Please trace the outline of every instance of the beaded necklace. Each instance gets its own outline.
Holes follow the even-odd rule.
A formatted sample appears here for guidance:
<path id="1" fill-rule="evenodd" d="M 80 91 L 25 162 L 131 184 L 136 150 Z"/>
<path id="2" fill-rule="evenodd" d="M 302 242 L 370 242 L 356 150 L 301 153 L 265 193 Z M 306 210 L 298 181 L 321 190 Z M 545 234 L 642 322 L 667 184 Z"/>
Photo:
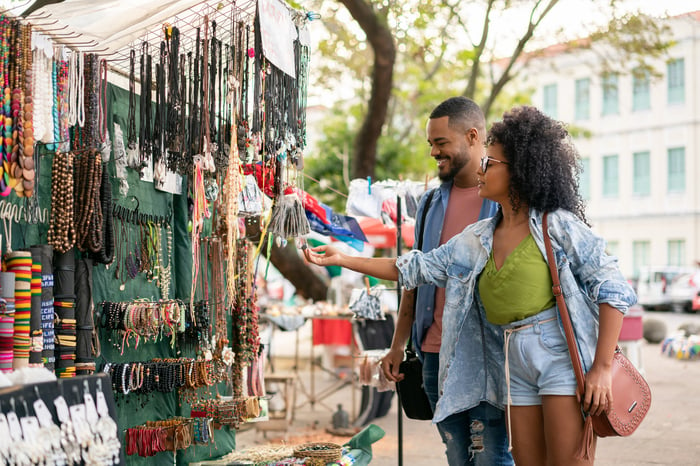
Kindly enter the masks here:
<path id="1" fill-rule="evenodd" d="M 234 398 L 242 396 L 243 374 L 244 368 L 250 365 L 259 349 L 258 322 L 258 313 L 255 304 L 252 283 L 252 276 L 250 267 L 248 243 L 246 239 L 239 239 L 237 245 L 237 285 L 240 292 L 232 306 L 233 313 L 232 318 L 232 348 L 236 355 L 232 370 L 232 379 Z"/>
<path id="2" fill-rule="evenodd" d="M 84 126 L 85 122 L 84 90 L 85 89 L 84 76 L 85 55 L 80 52 L 76 52 L 76 56 L 78 65 L 77 73 L 76 86 L 75 93 L 76 91 L 76 121 L 79 126 Z"/>
<path id="3" fill-rule="evenodd" d="M 79 251 L 98 252 L 102 247 L 102 208 L 99 197 L 100 184 L 102 180 L 102 165 L 101 154 L 92 148 L 91 150 L 81 156 L 78 165 L 76 184 L 76 190 L 80 195 L 75 199 L 76 203 L 75 211 L 77 215 L 76 222 L 76 241 Z"/>
<path id="4" fill-rule="evenodd" d="M 68 86 L 69 90 L 68 95 L 68 121 L 70 127 L 76 125 L 78 112 L 77 108 L 78 90 L 78 72 L 79 52 L 72 50 L 69 56 L 69 64 L 68 69 L 69 73 L 68 80 Z"/>
<path id="5" fill-rule="evenodd" d="M 45 55 L 42 49 L 38 48 L 33 51 L 34 58 L 33 75 L 34 98 L 33 96 L 34 136 L 36 141 L 43 140 L 46 127 L 45 121 L 46 117 L 46 108 L 45 103 L 48 92 L 47 87 L 49 75 L 48 70 L 48 59 Z"/>
<path id="6" fill-rule="evenodd" d="M 114 245 L 115 235 L 113 223 L 113 216 L 109 214 L 112 212 L 112 200 L 111 187 L 105 162 L 102 167 L 102 177 L 100 185 L 100 196 L 102 223 L 102 232 L 103 236 L 102 247 L 95 253 L 92 256 L 96 262 L 104 264 L 110 264 L 114 258 Z"/>
<path id="7" fill-rule="evenodd" d="M 48 233 L 48 244 L 52 245 L 55 251 L 64 253 L 74 246 L 75 241 L 74 212 L 74 192 L 73 173 L 74 155 L 69 152 L 57 152 L 54 156 L 52 165 L 51 210 Z"/>
<path id="8" fill-rule="evenodd" d="M 3 88 L 2 89 L 2 108 L 0 111 L 0 135 L 3 139 L 2 144 L 2 159 L 4 172 L 0 184 L 0 195 L 7 196 L 11 191 L 11 184 L 13 180 L 11 171 L 12 135 L 11 100 L 10 79 L 10 68 L 9 64 L 10 52 L 10 39 L 11 29 L 10 20 L 3 15 L 0 19 L 0 25 L 2 28 L 0 32 L 0 56 Z"/>
<path id="9" fill-rule="evenodd" d="M 23 92 L 21 112 L 21 132 L 22 139 L 20 143 L 20 164 L 27 179 L 34 180 L 38 179 L 38 163 L 36 163 L 36 158 L 38 154 L 34 154 L 33 111 L 32 98 L 33 94 L 32 83 L 32 62 L 31 39 L 31 25 L 28 24 L 23 26 L 21 31 L 22 39 L 22 52 L 21 56 L 22 62 L 22 73 L 25 77 L 20 84 L 23 88 Z M 32 180 L 32 186 L 24 186 L 24 195 L 31 198 L 35 182 Z M 35 205 L 38 209 L 38 200 Z"/>
<path id="10" fill-rule="evenodd" d="M 60 141 L 62 141 L 59 147 L 59 150 L 66 151 L 70 149 L 70 95 L 70 77 L 69 62 L 65 60 L 61 60 L 59 69 L 58 80 L 59 108 L 60 120 Z"/>
<path id="11" fill-rule="evenodd" d="M 14 175 L 19 180 L 15 187 L 15 191 L 19 198 L 25 195 L 24 188 L 25 186 L 24 181 L 28 181 L 27 185 L 30 187 L 29 192 L 33 192 L 34 182 L 34 177 L 33 166 L 31 173 L 27 172 L 30 178 L 24 178 L 23 170 L 25 156 L 24 151 L 24 113 L 23 108 L 24 96 L 22 86 L 24 69 L 23 56 L 24 49 L 23 44 L 24 35 L 22 26 L 19 22 L 15 22 L 15 54 L 16 52 L 13 89 L 12 96 L 12 111 L 14 128 L 12 136 L 13 140 L 13 157 L 15 158 L 14 171 Z"/>
<path id="12" fill-rule="evenodd" d="M 162 247 L 158 247 L 158 261 L 159 265 L 158 284 L 161 294 L 161 299 L 168 299 L 170 294 L 170 289 L 172 265 L 172 231 L 168 223 L 166 223 L 161 230 L 166 236 L 166 248 L 167 265 L 165 265 L 165 261 L 163 255 Z"/>
<path id="13" fill-rule="evenodd" d="M 52 124 L 53 128 L 52 137 L 52 141 L 56 142 L 60 141 L 61 135 L 59 117 L 59 103 L 58 74 L 58 62 L 54 59 L 51 64 L 51 75 L 52 107 L 51 116 L 52 114 Z M 49 150 L 58 150 L 58 147 L 54 144 L 49 145 Z"/>

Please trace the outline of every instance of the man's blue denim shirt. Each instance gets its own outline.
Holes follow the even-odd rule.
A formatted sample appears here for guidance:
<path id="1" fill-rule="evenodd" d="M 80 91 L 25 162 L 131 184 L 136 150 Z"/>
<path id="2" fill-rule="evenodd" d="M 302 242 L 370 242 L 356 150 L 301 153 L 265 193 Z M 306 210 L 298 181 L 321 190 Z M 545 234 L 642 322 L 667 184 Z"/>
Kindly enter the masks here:
<path id="1" fill-rule="evenodd" d="M 441 184 L 435 191 L 430 201 L 430 205 L 426 205 L 428 194 L 423 195 L 420 200 L 416 215 L 415 234 L 415 245 L 418 246 L 418 236 L 421 230 L 422 211 L 427 208 L 421 251 L 429 251 L 439 246 L 445 214 L 452 185 L 452 181 Z M 417 288 L 415 300 L 415 316 L 412 331 L 413 345 L 418 355 L 422 360 L 421 346 L 427 332 L 433 322 L 436 286 L 431 283 Z M 478 220 L 489 218 L 496 214 L 499 204 L 489 200 L 483 201 Z"/>
<path id="2" fill-rule="evenodd" d="M 410 289 L 425 283 L 431 283 L 446 289 L 438 388 L 440 396 L 432 422 L 438 422 L 453 414 L 469 409 L 484 401 L 499 407 L 505 406 L 506 400 L 502 328 L 488 322 L 477 292 L 476 282 L 487 261 L 492 247 L 494 230 L 501 216 L 499 212 L 495 217 L 477 222 L 440 247 L 427 253 L 421 253 L 414 250 L 398 258 L 396 263 L 403 286 Z M 632 288 L 619 271 L 616 258 L 605 253 L 605 242 L 571 212 L 558 210 L 549 214 L 549 228 L 563 292 L 566 299 L 585 371 L 591 367 L 597 343 L 599 304 L 607 303 L 624 313 L 637 301 Z M 546 261 L 542 229 L 542 212 L 530 209 L 530 231 Z"/>

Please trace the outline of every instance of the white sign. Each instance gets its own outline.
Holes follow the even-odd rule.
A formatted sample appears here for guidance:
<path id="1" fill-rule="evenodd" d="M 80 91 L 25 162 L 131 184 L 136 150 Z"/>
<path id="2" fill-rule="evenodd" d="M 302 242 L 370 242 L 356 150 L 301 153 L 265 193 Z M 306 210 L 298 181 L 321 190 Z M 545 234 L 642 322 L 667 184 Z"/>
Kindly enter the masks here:
<path id="1" fill-rule="evenodd" d="M 273 64 L 281 70 L 292 77 L 296 78 L 294 47 L 293 43 L 297 35 L 295 26 L 291 19 L 290 13 L 286 6 L 279 0 L 260 0 L 258 4 L 260 21 L 262 43 L 264 56 Z"/>

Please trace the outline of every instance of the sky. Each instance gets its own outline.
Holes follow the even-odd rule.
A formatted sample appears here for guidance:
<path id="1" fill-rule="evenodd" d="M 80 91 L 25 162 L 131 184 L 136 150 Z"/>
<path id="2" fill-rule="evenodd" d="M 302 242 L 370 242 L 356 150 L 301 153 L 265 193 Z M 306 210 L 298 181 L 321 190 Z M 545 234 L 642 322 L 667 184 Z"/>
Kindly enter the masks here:
<path id="1" fill-rule="evenodd" d="M 610 18 L 606 0 L 563 0 L 548 13 L 529 45 L 529 48 L 540 48 L 566 40 L 584 37 L 592 30 L 591 24 L 598 25 L 605 24 Z M 492 21 L 492 27 L 499 32 L 490 36 L 496 40 L 494 49 L 499 56 L 508 55 L 512 52 L 514 43 L 521 37 L 527 25 L 530 9 L 532 2 L 524 2 L 524 8 L 511 8 L 499 17 L 494 17 Z M 675 15 L 691 11 L 700 10 L 700 0 L 627 0 L 620 5 L 623 11 L 639 11 L 654 16 Z M 475 2 L 471 8 L 475 9 L 474 15 L 475 23 L 471 26 L 472 34 L 479 35 L 481 31 L 480 21 L 483 14 L 483 3 Z M 557 30 L 563 30 L 564 36 L 556 36 Z"/>

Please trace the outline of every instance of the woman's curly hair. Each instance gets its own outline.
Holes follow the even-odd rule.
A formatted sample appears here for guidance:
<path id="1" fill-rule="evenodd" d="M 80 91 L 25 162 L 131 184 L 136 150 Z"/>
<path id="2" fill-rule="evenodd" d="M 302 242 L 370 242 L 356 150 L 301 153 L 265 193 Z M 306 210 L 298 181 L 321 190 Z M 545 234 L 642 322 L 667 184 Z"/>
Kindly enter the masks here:
<path id="1" fill-rule="evenodd" d="M 512 108 L 504 114 L 502 121 L 494 123 L 489 131 L 486 141 L 487 147 L 499 142 L 503 147 L 504 156 L 509 163 L 510 181 L 510 200 L 516 210 L 523 204 L 543 212 L 551 211 L 561 208 L 573 213 L 586 223 L 584 202 L 578 190 L 578 176 L 581 171 L 578 152 L 572 142 L 569 134 L 562 123 L 552 119 L 531 105 Z"/>

